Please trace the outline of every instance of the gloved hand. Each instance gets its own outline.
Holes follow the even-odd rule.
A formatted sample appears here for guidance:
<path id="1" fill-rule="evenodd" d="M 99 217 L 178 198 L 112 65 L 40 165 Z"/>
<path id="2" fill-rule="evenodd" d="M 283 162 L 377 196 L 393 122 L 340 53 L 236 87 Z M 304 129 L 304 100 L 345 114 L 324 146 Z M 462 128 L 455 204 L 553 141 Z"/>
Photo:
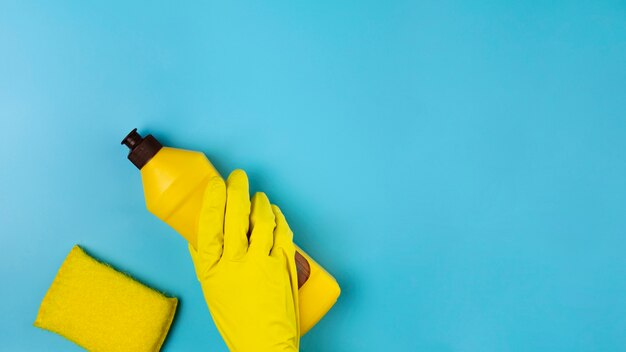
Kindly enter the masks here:
<path id="1" fill-rule="evenodd" d="M 294 255 L 293 235 L 280 209 L 270 203 L 265 193 L 257 193 L 250 203 L 248 179 L 244 171 L 236 169 L 229 177 L 226 183 L 219 177 L 212 178 L 207 185 L 199 222 L 197 249 L 188 246 L 208 306 L 215 323 L 230 350 L 239 352 L 258 351 L 299 351 L 299 319 L 297 277 Z M 249 241 L 247 234 L 250 229 Z"/>

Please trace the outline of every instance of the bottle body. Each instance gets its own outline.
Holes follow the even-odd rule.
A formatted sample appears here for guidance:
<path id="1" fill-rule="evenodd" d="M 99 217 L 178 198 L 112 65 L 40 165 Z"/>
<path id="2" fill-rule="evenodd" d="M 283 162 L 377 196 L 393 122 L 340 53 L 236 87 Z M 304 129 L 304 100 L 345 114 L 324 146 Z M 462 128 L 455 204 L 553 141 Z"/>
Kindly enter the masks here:
<path id="1" fill-rule="evenodd" d="M 204 189 L 209 179 L 219 174 L 208 160 L 203 153 L 167 147 L 163 147 L 141 170 L 142 180 L 147 209 L 178 232 L 195 248 L 197 243 L 197 230 Z"/>
<path id="2" fill-rule="evenodd" d="M 162 147 L 141 169 L 144 193 L 148 210 L 172 227 L 188 241 L 192 246 L 196 247 L 198 225 L 205 187 L 209 179 L 219 174 L 203 153 L 167 147 Z M 297 248 L 296 259 L 298 274 L 301 335 L 305 333 L 323 317 L 336 301 L 340 292 L 339 287 L 334 278 L 299 248 Z"/>

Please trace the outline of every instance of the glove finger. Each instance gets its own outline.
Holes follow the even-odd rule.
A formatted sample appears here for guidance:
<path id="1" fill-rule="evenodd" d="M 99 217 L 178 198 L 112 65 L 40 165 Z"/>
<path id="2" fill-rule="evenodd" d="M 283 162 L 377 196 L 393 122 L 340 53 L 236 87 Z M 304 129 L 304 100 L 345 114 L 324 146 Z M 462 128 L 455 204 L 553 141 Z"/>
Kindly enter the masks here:
<path id="1" fill-rule="evenodd" d="M 291 289 L 298 329 L 298 335 L 300 335 L 299 328 L 300 324 L 299 309 L 299 302 L 297 265 L 295 259 L 296 248 L 293 242 L 293 233 L 289 227 L 285 217 L 279 207 L 275 205 L 271 205 L 275 218 L 276 226 L 274 232 L 274 244 L 271 252 L 271 256 L 283 260 L 286 265 L 286 268 L 289 274 Z"/>
<path id="2" fill-rule="evenodd" d="M 283 251 L 288 250 L 289 254 L 295 251 L 295 248 L 293 242 L 293 233 L 289 227 L 285 217 L 279 207 L 275 205 L 271 205 L 271 207 L 275 217 L 276 226 L 274 230 L 274 240 L 273 247 L 271 251 L 271 256 L 281 256 Z"/>
<path id="3" fill-rule="evenodd" d="M 249 253 L 268 256 L 272 247 L 273 241 L 273 235 L 275 224 L 274 214 L 269 201 L 265 193 L 257 192 L 252 199 L 250 222 L 252 229 L 250 238 Z"/>
<path id="4" fill-rule="evenodd" d="M 221 177 L 217 176 L 210 179 L 207 184 L 204 194 L 203 202 L 200 214 L 198 228 L 197 259 L 193 261 L 202 263 L 202 266 L 209 268 L 219 261 L 222 254 L 223 244 L 223 237 L 224 215 L 226 196 L 225 184 Z"/>
<path id="5" fill-rule="evenodd" d="M 227 192 L 226 211 L 224 239 L 224 257 L 228 259 L 236 259 L 242 257 L 247 252 L 248 244 L 248 239 L 247 235 L 249 227 L 250 206 L 248 177 L 244 171 L 239 169 L 232 172 L 228 178 L 227 183 Z"/>

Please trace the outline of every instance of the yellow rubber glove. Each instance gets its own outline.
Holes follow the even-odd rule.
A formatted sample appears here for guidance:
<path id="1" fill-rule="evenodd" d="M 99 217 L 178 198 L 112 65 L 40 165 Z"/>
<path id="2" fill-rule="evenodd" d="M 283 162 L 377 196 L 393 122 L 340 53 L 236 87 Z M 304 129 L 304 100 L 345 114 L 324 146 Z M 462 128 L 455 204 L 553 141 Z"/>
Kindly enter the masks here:
<path id="1" fill-rule="evenodd" d="M 293 235 L 283 215 L 277 206 L 271 205 L 265 193 L 257 193 L 250 203 L 248 179 L 244 171 L 236 169 L 229 177 L 226 184 L 220 177 L 212 178 L 207 185 L 199 222 L 197 251 L 189 245 L 190 253 L 208 306 L 215 323 L 230 350 L 239 352 L 258 351 L 299 351 L 298 290 Z M 250 229 L 249 241 L 247 235 Z"/>

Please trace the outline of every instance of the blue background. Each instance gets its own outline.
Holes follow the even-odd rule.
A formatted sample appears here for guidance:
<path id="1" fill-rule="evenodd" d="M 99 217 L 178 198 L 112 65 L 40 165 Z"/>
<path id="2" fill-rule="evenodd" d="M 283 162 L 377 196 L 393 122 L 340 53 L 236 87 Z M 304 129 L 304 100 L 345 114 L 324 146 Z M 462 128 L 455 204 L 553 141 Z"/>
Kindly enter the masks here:
<path id="1" fill-rule="evenodd" d="M 183 239 L 145 210 L 140 178 L 119 142 L 133 127 L 156 136 L 167 145 L 204 151 L 224 175 L 238 167 L 249 171 L 253 190 L 263 190 L 285 211 L 299 244 L 335 275 L 343 289 L 341 299 L 323 321 L 302 340 L 302 351 L 613 351 L 626 350 L 626 5 L 622 1 L 574 2 L 516 1 L 318 1 L 232 1 L 185 4 L 178 2 L 1 1 L 0 20 L 0 350 L 79 350 L 73 343 L 32 326 L 40 302 L 66 254 L 77 242 L 97 257 L 182 300 L 165 351 L 226 350 L 206 308 Z"/>

